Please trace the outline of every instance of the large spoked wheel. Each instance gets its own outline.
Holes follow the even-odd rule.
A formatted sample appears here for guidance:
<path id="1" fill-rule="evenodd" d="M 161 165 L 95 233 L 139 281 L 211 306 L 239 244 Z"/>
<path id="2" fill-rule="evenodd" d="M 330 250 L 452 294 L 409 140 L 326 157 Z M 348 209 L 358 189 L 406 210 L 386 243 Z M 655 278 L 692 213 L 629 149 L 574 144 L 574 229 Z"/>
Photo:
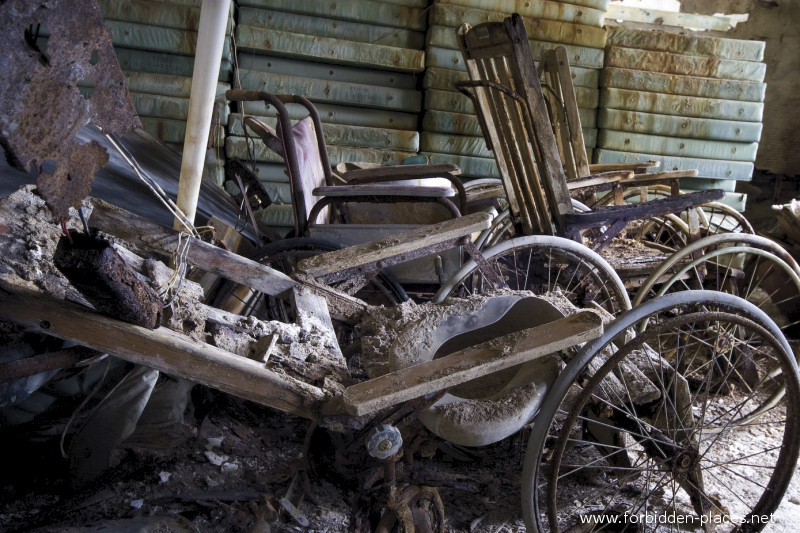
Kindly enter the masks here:
<path id="1" fill-rule="evenodd" d="M 255 317 L 264 320 L 294 321 L 295 315 L 290 301 L 263 294 L 232 282 L 228 282 L 221 287 L 213 303 L 216 307 L 233 304 L 233 308 L 238 314 Z M 294 238 L 278 241 L 256 249 L 248 258 L 287 274 L 296 271 L 297 263 L 302 259 L 342 248 L 340 244 L 320 239 L 308 238 Z M 391 274 L 382 271 L 365 286 L 357 291 L 355 295 L 370 304 L 392 306 L 409 299 L 403 288 Z M 354 333 L 352 327 L 333 321 L 341 345 L 345 345 L 352 341 Z"/>
<path id="2" fill-rule="evenodd" d="M 523 472 L 523 508 L 527 527 L 534 532 L 599 531 L 760 531 L 767 523 L 761 519 L 776 510 L 793 474 L 800 448 L 800 383 L 793 354 L 777 326 L 758 308 L 736 296 L 710 291 L 690 291 L 663 296 L 634 308 L 610 325 L 602 337 L 584 348 L 559 376 L 534 423 Z M 768 402 L 778 389 L 785 391 L 778 402 Z"/>
<path id="3" fill-rule="evenodd" d="M 700 223 L 704 236 L 725 233 L 738 233 L 755 234 L 755 231 L 744 215 L 729 205 L 718 202 L 712 202 L 700 206 Z"/>
<path id="4" fill-rule="evenodd" d="M 724 233 L 703 238 L 678 251 L 668 258 L 649 276 L 638 290 L 634 299 L 634 306 L 656 296 L 686 289 L 706 289 L 720 291 L 741 296 L 766 312 L 776 321 L 793 346 L 800 343 L 800 267 L 788 252 L 775 242 L 760 236 L 741 233 L 736 234 Z"/>
<path id="5" fill-rule="evenodd" d="M 630 301 L 621 280 L 612 267 L 600 256 L 583 245 L 567 239 L 551 236 L 530 236 L 510 239 L 482 252 L 487 262 L 502 279 L 508 288 L 515 290 L 527 290 L 539 295 L 558 292 L 579 308 L 599 307 L 613 314 L 629 309 Z M 449 296 L 464 297 L 474 294 L 485 294 L 494 291 L 493 285 L 472 259 L 467 263 L 443 285 L 434 297 L 434 302 L 440 302 Z"/>

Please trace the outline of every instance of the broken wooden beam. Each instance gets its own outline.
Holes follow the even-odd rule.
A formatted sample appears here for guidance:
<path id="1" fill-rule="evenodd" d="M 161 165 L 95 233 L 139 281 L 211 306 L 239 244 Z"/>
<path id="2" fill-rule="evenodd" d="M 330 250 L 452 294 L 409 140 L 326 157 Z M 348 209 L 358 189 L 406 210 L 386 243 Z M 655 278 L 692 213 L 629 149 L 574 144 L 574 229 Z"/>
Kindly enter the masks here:
<path id="1" fill-rule="evenodd" d="M 316 278 L 344 272 L 373 264 L 379 269 L 407 259 L 409 254 L 425 255 L 431 252 L 431 248 L 450 243 L 470 234 L 488 229 L 491 224 L 491 216 L 486 213 L 475 213 L 469 215 L 399 233 L 383 239 L 349 247 L 303 259 L 298 265 L 298 270 L 304 274 Z"/>
<path id="2" fill-rule="evenodd" d="M 75 346 L 69 348 L 35 355 L 0 364 L 0 384 L 40 373 L 72 367 L 81 363 L 102 355 L 103 353 L 80 346 Z"/>
<path id="3" fill-rule="evenodd" d="M 591 311 L 583 311 L 574 315 L 542 325 L 506 335 L 424 363 L 401 369 L 347 388 L 342 397 L 332 401 L 323 408 L 323 414 L 335 414 L 336 409 L 342 409 L 350 415 L 359 416 L 373 413 L 384 408 L 438 391 L 554 353 L 565 348 L 597 338 L 603 333 L 602 317 Z"/>
<path id="4" fill-rule="evenodd" d="M 294 287 L 297 283 L 283 273 L 223 249 L 197 239 L 192 239 L 185 259 L 194 266 L 243 284 L 270 295 L 278 295 Z M 139 248 L 154 252 L 170 255 L 176 253 L 182 244 L 180 240 L 189 238 L 104 201 L 96 198 L 92 200 L 94 206 L 90 220 L 90 225 L 106 233 L 128 242 Z"/>
<path id="5" fill-rule="evenodd" d="M 315 406 L 328 397 L 323 390 L 293 378 L 269 370 L 260 362 L 245 358 L 207 344 L 191 340 L 185 336 L 162 327 L 154 330 L 150 330 L 100 315 L 79 305 L 59 300 L 39 291 L 21 287 L 0 278 L 0 318 L 15 322 L 41 333 L 72 341 L 137 364 L 148 366 L 173 376 L 185 378 L 255 402 L 310 419 L 315 419 Z"/>

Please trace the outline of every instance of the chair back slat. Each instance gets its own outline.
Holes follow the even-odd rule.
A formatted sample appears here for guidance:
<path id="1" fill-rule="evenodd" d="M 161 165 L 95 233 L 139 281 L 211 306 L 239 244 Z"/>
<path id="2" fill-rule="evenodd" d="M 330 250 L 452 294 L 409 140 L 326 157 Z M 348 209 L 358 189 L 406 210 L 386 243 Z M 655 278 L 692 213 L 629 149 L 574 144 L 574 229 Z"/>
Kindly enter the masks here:
<path id="1" fill-rule="evenodd" d="M 512 217 L 523 234 L 564 234 L 564 215 L 573 213 L 564 171 L 530 48 L 521 18 L 515 15 L 501 23 L 485 23 L 474 27 L 464 24 L 458 30 L 459 41 L 472 85 L 475 106 L 488 143 L 494 152 L 509 201 Z M 469 84 L 463 84 L 462 92 Z"/>

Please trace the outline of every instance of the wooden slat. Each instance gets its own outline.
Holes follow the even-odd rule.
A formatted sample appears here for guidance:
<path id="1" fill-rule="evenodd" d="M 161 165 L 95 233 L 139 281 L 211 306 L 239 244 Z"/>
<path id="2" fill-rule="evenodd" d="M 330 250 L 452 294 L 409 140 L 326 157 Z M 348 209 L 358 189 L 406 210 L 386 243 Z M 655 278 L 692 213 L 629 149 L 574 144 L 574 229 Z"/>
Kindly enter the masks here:
<path id="1" fill-rule="evenodd" d="M 298 265 L 298 269 L 301 273 L 315 278 L 328 274 L 342 271 L 377 262 L 429 246 L 447 242 L 489 228 L 492 219 L 487 213 L 475 213 L 440 223 L 426 226 L 391 236 L 387 238 L 326 253 L 304 259 Z"/>
<path id="2" fill-rule="evenodd" d="M 553 322 L 500 337 L 431 361 L 403 369 L 351 386 L 345 390 L 342 402 L 347 413 L 356 416 L 369 414 L 390 406 L 450 387 L 554 353 L 565 348 L 597 338 L 602 334 L 603 328 L 600 316 L 587 310 Z"/>
<path id="3" fill-rule="evenodd" d="M 296 282 L 281 272 L 199 240 L 195 239 L 190 245 L 186 259 L 189 263 L 206 271 L 214 273 L 268 294 L 275 295 L 282 293 L 294 287 Z M 165 254 L 175 253 L 179 242 L 177 232 L 163 227 L 99 199 L 93 199 L 94 208 L 90 220 L 90 226 L 129 242 L 136 247 Z"/>
<path id="4" fill-rule="evenodd" d="M 263 363 L 232 354 L 219 348 L 195 341 L 174 331 L 161 327 L 153 331 L 103 316 L 77 305 L 59 300 L 41 292 L 12 285 L 0 278 L 0 317 L 28 327 L 33 331 L 72 341 L 105 353 L 109 353 L 131 362 L 151 367 L 170 375 L 189 379 L 238 396 L 303 417 L 314 419 L 314 405 L 326 397 L 322 390 L 302 382 L 266 369 Z"/>

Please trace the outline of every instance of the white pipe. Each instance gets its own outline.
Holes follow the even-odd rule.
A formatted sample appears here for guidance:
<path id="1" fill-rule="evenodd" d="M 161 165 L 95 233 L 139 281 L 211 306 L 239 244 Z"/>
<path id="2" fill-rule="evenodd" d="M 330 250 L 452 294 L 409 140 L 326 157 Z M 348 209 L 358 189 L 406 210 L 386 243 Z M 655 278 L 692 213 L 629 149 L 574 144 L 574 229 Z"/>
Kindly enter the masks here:
<path id="1" fill-rule="evenodd" d="M 199 27 L 187 123 L 178 191 L 177 204 L 190 221 L 194 221 L 198 200 L 210 128 L 224 42 L 230 7 L 230 0 L 203 0 L 200 14 Z M 182 223 L 176 219 L 174 225 L 175 230 L 182 230 Z"/>

